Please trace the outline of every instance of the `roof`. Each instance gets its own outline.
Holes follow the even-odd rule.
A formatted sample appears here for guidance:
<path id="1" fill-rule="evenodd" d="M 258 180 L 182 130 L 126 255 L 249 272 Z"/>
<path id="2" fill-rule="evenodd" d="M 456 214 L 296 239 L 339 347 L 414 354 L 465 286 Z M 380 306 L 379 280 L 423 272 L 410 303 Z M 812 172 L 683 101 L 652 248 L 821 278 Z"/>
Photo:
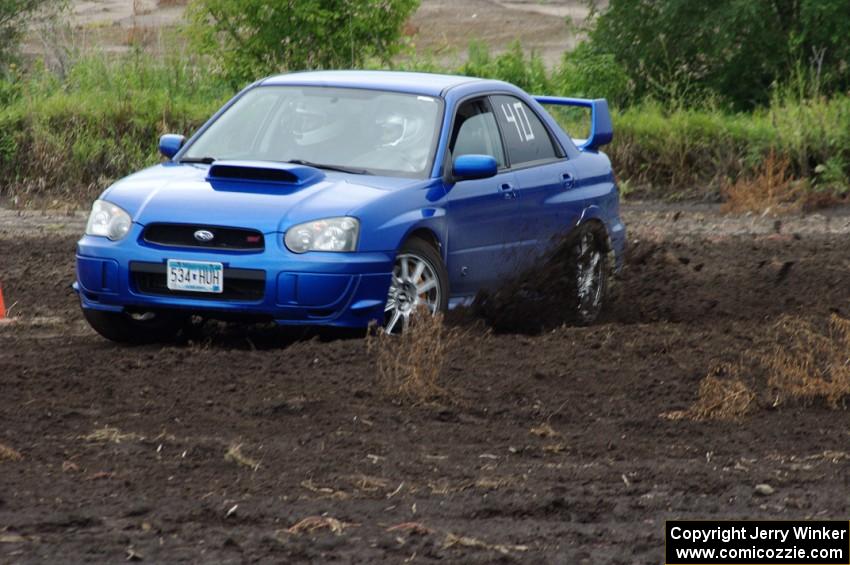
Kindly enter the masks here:
<path id="1" fill-rule="evenodd" d="M 262 84 L 267 85 L 291 85 L 359 88 L 378 89 L 434 96 L 439 96 L 446 90 L 462 84 L 482 80 L 476 78 L 463 76 L 414 72 L 390 71 L 352 71 L 324 71 L 302 72 L 280 75 L 265 79 Z"/>

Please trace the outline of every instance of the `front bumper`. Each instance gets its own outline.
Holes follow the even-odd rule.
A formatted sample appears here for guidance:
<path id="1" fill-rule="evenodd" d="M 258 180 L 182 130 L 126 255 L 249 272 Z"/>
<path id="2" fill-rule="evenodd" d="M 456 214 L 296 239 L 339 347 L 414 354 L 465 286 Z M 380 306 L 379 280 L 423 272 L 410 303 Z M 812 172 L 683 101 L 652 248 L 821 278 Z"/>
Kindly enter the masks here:
<path id="1" fill-rule="evenodd" d="M 299 255 L 290 252 L 283 246 L 281 234 L 268 234 L 264 252 L 243 252 L 212 249 L 163 247 L 141 241 L 142 226 L 134 225 L 130 234 L 118 243 L 101 237 L 85 236 L 78 242 L 76 258 L 77 280 L 75 286 L 83 308 L 116 311 L 127 309 L 181 309 L 202 315 L 270 319 L 286 325 L 325 325 L 349 327 L 366 327 L 372 320 L 382 321 L 394 258 L 394 252 L 346 253 L 313 252 Z M 234 292 L 221 297 L 171 293 L 162 287 L 157 278 L 160 273 L 164 282 L 165 265 L 168 259 L 221 262 L 225 270 L 225 292 L 228 292 L 228 277 L 232 277 Z"/>

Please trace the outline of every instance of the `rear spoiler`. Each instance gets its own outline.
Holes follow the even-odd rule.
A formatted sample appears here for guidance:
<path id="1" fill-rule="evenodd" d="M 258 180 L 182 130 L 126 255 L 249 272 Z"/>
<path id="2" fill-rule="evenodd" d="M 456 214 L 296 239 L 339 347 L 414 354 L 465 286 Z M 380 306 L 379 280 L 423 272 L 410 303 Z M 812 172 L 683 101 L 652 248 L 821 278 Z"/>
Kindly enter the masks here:
<path id="1" fill-rule="evenodd" d="M 535 100 L 542 105 L 553 105 L 589 108 L 591 112 L 591 125 L 589 138 L 585 140 L 575 140 L 580 149 L 596 150 L 612 141 L 613 135 L 613 128 L 607 101 L 603 99 L 586 99 L 545 96 L 534 96 Z"/>

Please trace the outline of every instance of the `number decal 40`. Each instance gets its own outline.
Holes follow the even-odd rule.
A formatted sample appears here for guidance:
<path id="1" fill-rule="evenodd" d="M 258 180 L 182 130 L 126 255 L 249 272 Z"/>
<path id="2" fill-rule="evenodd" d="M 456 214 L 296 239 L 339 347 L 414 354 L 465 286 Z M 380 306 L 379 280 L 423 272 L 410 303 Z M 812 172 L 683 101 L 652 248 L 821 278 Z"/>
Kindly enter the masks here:
<path id="1" fill-rule="evenodd" d="M 527 142 L 535 139 L 528 116 L 522 103 L 518 102 L 512 104 L 502 103 L 501 108 L 507 122 L 511 123 L 516 127 L 517 133 L 521 142 Z"/>

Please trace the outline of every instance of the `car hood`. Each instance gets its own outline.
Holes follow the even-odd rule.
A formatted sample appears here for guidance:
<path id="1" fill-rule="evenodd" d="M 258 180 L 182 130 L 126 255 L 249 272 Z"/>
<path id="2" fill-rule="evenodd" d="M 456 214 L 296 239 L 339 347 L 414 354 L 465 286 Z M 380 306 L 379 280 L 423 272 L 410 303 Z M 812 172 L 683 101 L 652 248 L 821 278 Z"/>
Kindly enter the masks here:
<path id="1" fill-rule="evenodd" d="M 134 222 L 144 225 L 157 222 L 243 227 L 250 227 L 266 233 L 283 232 L 291 225 L 321 218 L 346 215 L 395 189 L 416 185 L 422 181 L 391 177 L 366 176 L 322 171 L 309 167 L 282 164 L 268 165 L 271 170 L 295 175 L 291 182 L 277 182 L 261 179 L 219 178 L 209 174 L 219 163 L 212 166 L 174 163 L 163 163 L 122 179 L 107 190 L 101 197 L 125 209 L 132 217 Z M 232 163 L 248 169 L 252 166 L 264 167 L 255 163 Z"/>

